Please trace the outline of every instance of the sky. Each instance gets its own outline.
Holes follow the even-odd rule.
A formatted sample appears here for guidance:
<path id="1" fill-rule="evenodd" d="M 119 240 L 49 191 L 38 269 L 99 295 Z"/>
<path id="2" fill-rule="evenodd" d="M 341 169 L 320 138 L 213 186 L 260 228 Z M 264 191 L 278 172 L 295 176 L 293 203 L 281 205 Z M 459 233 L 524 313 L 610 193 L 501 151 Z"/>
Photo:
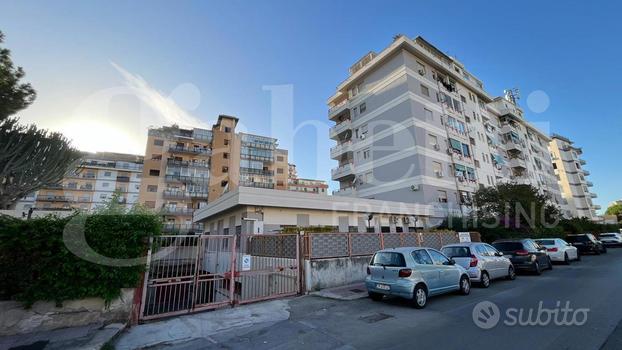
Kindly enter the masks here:
<path id="1" fill-rule="evenodd" d="M 11 50 L 14 62 L 23 67 L 38 96 L 34 104 L 19 114 L 20 120 L 66 134 L 77 148 L 88 151 L 108 151 L 144 154 L 147 127 L 176 123 L 183 126 L 210 127 L 220 113 L 240 117 L 240 130 L 279 138 L 281 147 L 288 149 L 301 177 L 330 180 L 330 170 L 337 163 L 329 158 L 329 149 L 335 143 L 328 138 L 327 100 L 348 74 L 348 67 L 369 51 L 379 52 L 391 43 L 393 36 L 400 33 L 412 37 L 420 35 L 445 52 L 459 59 L 470 71 L 484 82 L 485 89 L 493 96 L 502 95 L 504 89 L 520 88 L 521 103 L 527 118 L 545 131 L 565 135 L 583 149 L 594 191 L 599 195 L 594 201 L 605 209 L 611 201 L 622 198 L 622 163 L 617 158 L 622 122 L 622 109 L 611 103 L 617 101 L 622 75 L 617 63 L 622 55 L 622 27 L 617 24 L 622 4 L 615 1 L 592 3 L 581 1 L 550 2 L 542 1 L 501 2 L 479 1 L 214 1 L 0 1 L 0 29 L 6 35 L 4 46 Z"/>

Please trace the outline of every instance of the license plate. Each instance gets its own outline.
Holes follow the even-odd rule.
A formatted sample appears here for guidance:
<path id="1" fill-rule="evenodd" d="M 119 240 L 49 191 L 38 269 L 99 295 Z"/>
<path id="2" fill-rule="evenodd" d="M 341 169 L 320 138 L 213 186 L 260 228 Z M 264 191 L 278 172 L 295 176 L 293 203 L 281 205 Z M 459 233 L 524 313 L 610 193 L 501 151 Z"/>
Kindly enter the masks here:
<path id="1" fill-rule="evenodd" d="M 376 288 L 382 290 L 390 290 L 390 286 L 389 285 L 381 284 L 376 284 Z"/>

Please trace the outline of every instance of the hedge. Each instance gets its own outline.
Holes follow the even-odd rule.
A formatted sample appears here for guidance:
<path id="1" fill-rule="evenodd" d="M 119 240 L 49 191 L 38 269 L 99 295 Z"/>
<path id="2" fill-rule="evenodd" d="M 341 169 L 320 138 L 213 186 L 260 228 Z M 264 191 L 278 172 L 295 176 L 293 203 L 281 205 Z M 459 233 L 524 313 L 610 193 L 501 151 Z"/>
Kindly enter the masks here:
<path id="1" fill-rule="evenodd" d="M 36 301 L 53 301 L 60 305 L 64 300 L 79 299 L 89 297 L 100 297 L 109 302 L 120 295 L 121 288 L 137 286 L 144 268 L 144 264 L 126 267 L 106 266 L 84 260 L 76 256 L 68 249 L 63 240 L 63 231 L 66 225 L 78 215 L 85 214 L 78 214 L 65 218 L 51 216 L 24 220 L 0 216 L 0 300 L 18 300 L 29 306 Z M 136 214 L 95 214 L 86 216 L 84 233 L 86 241 L 95 252 L 110 258 L 137 258 L 145 255 L 149 236 L 159 234 L 161 227 L 160 219 L 154 215 L 143 213 Z"/>

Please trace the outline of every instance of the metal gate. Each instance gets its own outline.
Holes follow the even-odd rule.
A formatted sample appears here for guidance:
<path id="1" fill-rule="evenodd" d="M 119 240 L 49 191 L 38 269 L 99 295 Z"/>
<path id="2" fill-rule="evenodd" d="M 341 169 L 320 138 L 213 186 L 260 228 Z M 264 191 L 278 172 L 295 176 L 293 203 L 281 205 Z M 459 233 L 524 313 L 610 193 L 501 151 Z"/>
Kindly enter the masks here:
<path id="1" fill-rule="evenodd" d="M 226 306 L 293 295 L 300 292 L 299 236 L 294 234 L 274 235 L 184 235 L 158 236 L 151 239 L 142 297 L 140 318 L 145 320 L 183 314 Z"/>

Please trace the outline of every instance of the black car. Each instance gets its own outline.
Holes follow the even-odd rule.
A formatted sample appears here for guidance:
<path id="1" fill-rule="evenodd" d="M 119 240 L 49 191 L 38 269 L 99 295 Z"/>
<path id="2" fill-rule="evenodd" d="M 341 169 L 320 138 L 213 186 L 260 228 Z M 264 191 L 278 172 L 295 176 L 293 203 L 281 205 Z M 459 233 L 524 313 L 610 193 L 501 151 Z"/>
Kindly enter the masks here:
<path id="1" fill-rule="evenodd" d="M 539 275 L 543 269 L 552 269 L 553 265 L 549 257 L 546 252 L 546 248 L 539 245 L 534 241 L 530 239 L 513 239 L 511 240 L 499 240 L 492 243 L 493 246 L 504 254 L 504 256 L 508 257 L 516 270 L 522 270 L 534 272 L 534 273 Z"/>
<path id="2" fill-rule="evenodd" d="M 602 253 L 606 253 L 607 251 L 606 247 L 591 234 L 575 234 L 567 235 L 565 240 L 570 243 L 577 248 L 580 254 L 591 253 L 598 255 Z"/>

